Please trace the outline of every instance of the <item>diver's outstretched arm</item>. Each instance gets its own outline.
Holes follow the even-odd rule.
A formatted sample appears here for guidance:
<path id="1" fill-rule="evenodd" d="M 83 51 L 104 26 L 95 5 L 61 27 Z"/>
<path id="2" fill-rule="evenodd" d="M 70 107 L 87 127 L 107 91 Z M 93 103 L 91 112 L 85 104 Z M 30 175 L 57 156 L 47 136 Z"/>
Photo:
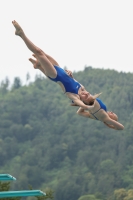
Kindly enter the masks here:
<path id="1" fill-rule="evenodd" d="M 77 111 L 77 114 L 84 117 L 90 118 L 90 116 L 91 116 L 89 112 L 84 109 L 80 107 Z"/>
<path id="2" fill-rule="evenodd" d="M 106 119 L 106 121 L 105 119 L 104 124 L 110 128 L 117 130 L 123 130 L 124 128 L 124 126 L 120 123 L 110 118 Z"/>

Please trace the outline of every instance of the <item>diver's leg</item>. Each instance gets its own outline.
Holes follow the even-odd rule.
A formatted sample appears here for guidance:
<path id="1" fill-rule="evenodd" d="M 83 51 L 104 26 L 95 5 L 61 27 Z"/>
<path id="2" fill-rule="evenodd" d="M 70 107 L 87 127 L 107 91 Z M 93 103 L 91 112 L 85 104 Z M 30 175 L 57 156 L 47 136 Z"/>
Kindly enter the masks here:
<path id="1" fill-rule="evenodd" d="M 15 28 L 16 29 L 15 34 L 21 37 L 25 43 L 29 50 L 30 50 L 36 55 L 37 59 L 40 63 L 46 74 L 48 76 L 52 78 L 55 78 L 57 75 L 57 73 L 53 65 L 49 60 L 43 51 L 32 43 L 26 36 L 24 32 L 18 23 L 15 20 L 13 21 L 12 22 Z"/>
<path id="2" fill-rule="evenodd" d="M 49 61 L 54 65 L 60 67 L 59 65 L 54 58 L 47 54 L 45 54 Z"/>
<path id="3" fill-rule="evenodd" d="M 42 72 L 47 76 L 45 71 L 43 67 L 42 67 L 40 63 L 37 59 L 35 60 L 31 58 L 29 60 L 33 65 L 34 69 L 38 69 Z M 33 55 L 36 59 L 35 54 L 33 54 Z"/>
<path id="4" fill-rule="evenodd" d="M 32 63 L 35 69 L 39 69 L 40 70 L 46 75 L 46 73 L 44 69 L 42 68 L 41 64 L 37 59 L 36 55 L 34 54 L 31 55 L 36 58 L 36 62 L 35 60 L 31 58 L 29 59 Z M 48 59 L 52 64 L 52 65 L 60 67 L 58 63 L 50 56 L 48 54 L 44 53 Z"/>

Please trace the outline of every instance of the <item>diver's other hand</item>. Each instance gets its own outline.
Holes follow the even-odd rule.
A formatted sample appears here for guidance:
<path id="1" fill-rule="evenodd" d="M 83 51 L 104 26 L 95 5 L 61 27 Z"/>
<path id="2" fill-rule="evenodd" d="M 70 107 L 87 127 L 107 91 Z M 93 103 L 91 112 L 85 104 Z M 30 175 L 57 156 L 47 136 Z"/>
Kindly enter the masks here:
<path id="1" fill-rule="evenodd" d="M 72 71 L 68 70 L 65 70 L 68 75 L 72 78 L 74 78 L 73 75 Z"/>

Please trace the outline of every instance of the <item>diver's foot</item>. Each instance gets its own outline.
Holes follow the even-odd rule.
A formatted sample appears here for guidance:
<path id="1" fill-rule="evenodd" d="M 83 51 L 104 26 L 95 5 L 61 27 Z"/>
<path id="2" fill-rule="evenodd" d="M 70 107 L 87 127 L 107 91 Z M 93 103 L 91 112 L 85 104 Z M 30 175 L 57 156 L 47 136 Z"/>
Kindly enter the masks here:
<path id="1" fill-rule="evenodd" d="M 13 26 L 14 24 L 15 30 L 16 28 L 15 34 L 19 36 L 22 36 L 24 33 L 22 29 L 18 23 L 14 20 L 12 22 Z"/>
<path id="2" fill-rule="evenodd" d="M 28 60 L 34 65 L 32 66 L 36 69 L 40 69 L 41 66 L 39 62 L 38 61 L 31 58 Z"/>

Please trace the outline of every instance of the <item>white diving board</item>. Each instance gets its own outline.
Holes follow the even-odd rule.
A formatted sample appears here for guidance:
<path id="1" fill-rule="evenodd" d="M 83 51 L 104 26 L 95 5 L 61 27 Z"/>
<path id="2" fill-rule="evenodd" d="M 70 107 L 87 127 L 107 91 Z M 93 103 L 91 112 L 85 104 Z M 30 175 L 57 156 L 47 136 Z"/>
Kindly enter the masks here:
<path id="1" fill-rule="evenodd" d="M 0 174 L 0 181 L 3 180 L 1 181 L 6 180 L 8 181 L 9 180 L 15 180 L 17 179 L 9 174 Z"/>
<path id="2" fill-rule="evenodd" d="M 4 192 L 0 192 L 0 198 L 15 197 L 31 196 L 46 196 L 46 193 L 42 192 L 44 191 L 38 190 L 24 190 L 20 191 L 9 191 L 5 192 L 4 190 Z"/>

